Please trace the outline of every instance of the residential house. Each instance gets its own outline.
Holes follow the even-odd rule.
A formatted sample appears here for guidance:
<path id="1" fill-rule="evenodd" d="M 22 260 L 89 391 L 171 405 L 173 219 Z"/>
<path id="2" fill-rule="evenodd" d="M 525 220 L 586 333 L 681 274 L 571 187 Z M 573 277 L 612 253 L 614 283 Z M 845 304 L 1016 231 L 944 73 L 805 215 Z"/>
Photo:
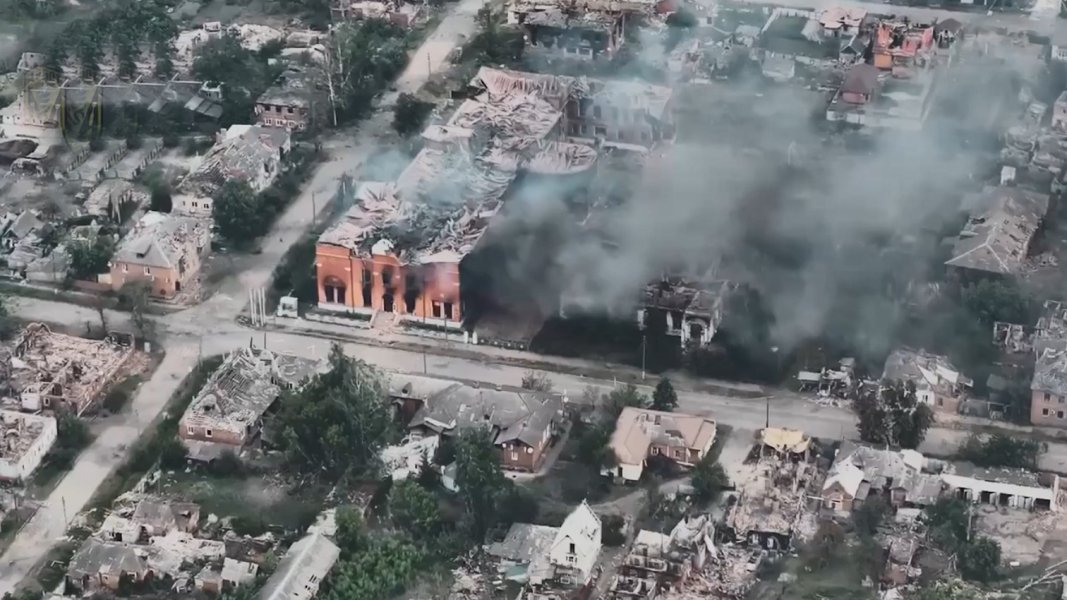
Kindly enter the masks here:
<path id="1" fill-rule="evenodd" d="M 83 594 L 87 594 L 101 590 L 118 591 L 123 584 L 138 583 L 150 578 L 152 574 L 145 561 L 136 548 L 122 543 L 102 541 L 89 537 L 72 557 L 66 572 L 66 582 L 69 590 L 75 590 Z"/>
<path id="2" fill-rule="evenodd" d="M 1037 426 L 1067 428 L 1067 350 L 1061 347 L 1045 347 L 1035 362 L 1034 373 L 1031 383 L 1031 423 Z"/>
<path id="3" fill-rule="evenodd" d="M 281 74 L 275 82 L 256 99 L 255 110 L 257 124 L 267 127 L 280 127 L 293 131 L 305 131 L 316 116 L 313 109 L 318 106 L 317 97 L 320 93 L 302 68 L 291 67 Z"/>
<path id="4" fill-rule="evenodd" d="M 178 433 L 189 448 L 193 457 L 211 459 L 225 449 L 238 451 L 261 432 L 264 415 L 281 394 L 283 388 L 301 384 L 324 367 L 324 362 L 253 348 L 242 347 L 229 355 L 202 388 L 186 410 L 179 423 Z M 289 367 L 283 371 L 280 365 Z"/>
<path id="5" fill-rule="evenodd" d="M 684 517 L 666 534 L 645 530 L 639 531 L 610 586 L 611 598 L 618 600 L 634 598 L 653 598 L 660 589 L 681 589 L 692 571 L 700 572 L 705 566 L 708 556 L 714 552 L 714 528 L 709 517 L 705 515 Z"/>
<path id="6" fill-rule="evenodd" d="M 292 545 L 280 561 L 275 571 L 267 581 L 259 594 L 260 600 L 309 600 L 316 595 L 319 587 L 338 559 L 340 551 L 336 545 L 321 534 L 313 533 L 307 535 Z"/>
<path id="7" fill-rule="evenodd" d="M 587 503 L 584 501 L 570 513 L 559 528 L 521 523 L 513 524 L 504 540 L 489 545 L 485 551 L 500 562 L 500 570 L 512 579 L 526 581 L 537 586 L 551 582 L 570 587 L 582 587 L 591 580 L 601 547 L 601 521 Z"/>
<path id="8" fill-rule="evenodd" d="M 139 502 L 130 518 L 131 522 L 138 526 L 145 536 L 164 536 L 174 531 L 188 533 L 195 532 L 199 523 L 200 509 L 197 504 L 184 502 L 173 502 L 160 499 L 146 498 Z"/>
<path id="9" fill-rule="evenodd" d="M 823 507 L 847 514 L 870 496 L 883 496 L 889 504 L 895 507 L 925 506 L 934 502 L 941 492 L 942 484 L 939 475 L 924 471 L 926 460 L 921 454 L 913 450 L 901 450 L 877 449 L 844 441 L 838 450 L 828 475 L 823 484 L 821 495 Z"/>
<path id="10" fill-rule="evenodd" d="M 967 391 L 973 387 L 973 380 L 963 376 L 949 361 L 947 357 L 930 354 L 922 350 L 915 350 L 907 348 L 898 348 L 888 356 L 881 379 L 894 381 L 911 382 L 915 385 L 917 399 L 934 410 L 954 414 L 958 413 L 961 403 L 966 399 Z"/>
<path id="11" fill-rule="evenodd" d="M 0 480 L 10 482 L 25 482 L 37 468 L 57 440 L 57 424 L 54 417 L 45 415 L 23 413 L 9 410 L 0 410 L 0 435 L 2 435 L 2 446 L 0 446 Z"/>
<path id="12" fill-rule="evenodd" d="M 519 26 L 525 34 L 529 54 L 554 58 L 590 60 L 607 59 L 613 56 L 624 43 L 627 11 L 617 10 L 607 10 L 599 7 L 581 6 L 560 2 L 535 2 L 521 0 L 508 3 L 508 24 Z"/>
<path id="13" fill-rule="evenodd" d="M 195 289 L 203 258 L 210 249 L 210 231 L 209 222 L 196 218 L 150 211 L 145 213 L 135 226 L 120 242 L 109 264 L 111 285 L 114 290 L 119 290 L 129 281 L 146 281 L 150 283 L 150 294 L 165 298 L 173 298 L 184 290 Z"/>
<path id="14" fill-rule="evenodd" d="M 283 171 L 283 158 L 291 149 L 291 139 L 288 129 L 280 127 L 266 127 L 259 125 L 234 125 L 216 136 L 216 142 L 203 158 L 197 167 L 180 182 L 173 198 L 173 213 L 181 215 L 210 218 L 212 214 L 213 198 L 221 189 L 225 182 L 238 180 L 246 182 L 255 193 L 263 192 Z"/>
<path id="15" fill-rule="evenodd" d="M 1057 98 L 1053 105 L 1053 111 L 1051 125 L 1052 128 L 1061 132 L 1067 132 L 1067 90 L 1064 90 Z"/>
<path id="16" fill-rule="evenodd" d="M 779 7 L 774 9 L 761 30 L 757 45 L 762 52 L 763 58 L 776 57 L 791 59 L 803 64 L 818 67 L 827 67 L 835 65 L 838 60 L 842 43 L 837 29 L 826 30 L 813 11 Z"/>
<path id="17" fill-rule="evenodd" d="M 944 263 L 963 277 L 1013 276 L 1020 273 L 1028 256 L 1032 242 L 1040 230 L 1049 207 L 1049 196 L 1016 187 L 987 187 L 981 194 L 968 200 L 968 205 L 972 208 L 971 215 L 960 234 L 953 248 L 952 257 Z"/>
<path id="18" fill-rule="evenodd" d="M 408 429 L 422 436 L 441 435 L 451 437 L 466 429 L 483 427 L 488 428 L 495 447 L 499 449 L 502 467 L 508 469 L 535 473 L 542 465 L 553 440 L 560 430 L 563 419 L 562 412 L 565 398 L 557 394 L 510 388 L 478 388 L 460 383 L 415 376 L 393 375 L 390 380 L 390 394 L 401 410 L 406 405 L 409 411 L 414 408 L 414 415 L 408 424 Z"/>
<path id="19" fill-rule="evenodd" d="M 627 407 L 620 413 L 610 442 L 610 446 L 616 459 L 616 466 L 605 470 L 605 474 L 627 481 L 637 481 L 641 478 L 647 459 L 653 456 L 663 456 L 682 466 L 693 466 L 709 453 L 716 439 L 716 421 L 710 418 L 683 414 Z"/>
<path id="20" fill-rule="evenodd" d="M 771 453 L 780 457 L 805 461 L 809 458 L 812 447 L 812 439 L 802 431 L 793 429 L 769 427 L 759 431 L 760 455 Z"/>
<path id="21" fill-rule="evenodd" d="M 405 0 L 334 0 L 331 11 L 336 21 L 355 20 L 385 20 L 402 28 L 410 28 L 424 16 L 426 7 L 421 3 L 410 2 Z"/>

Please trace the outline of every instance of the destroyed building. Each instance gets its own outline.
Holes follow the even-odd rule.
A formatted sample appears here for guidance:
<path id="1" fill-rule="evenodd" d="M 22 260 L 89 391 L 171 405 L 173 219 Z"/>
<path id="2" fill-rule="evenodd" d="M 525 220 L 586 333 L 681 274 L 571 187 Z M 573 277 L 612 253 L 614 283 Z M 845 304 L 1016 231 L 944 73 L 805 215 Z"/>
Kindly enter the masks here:
<path id="1" fill-rule="evenodd" d="M 72 557 L 66 572 L 67 589 L 87 594 L 101 590 L 117 591 L 124 585 L 142 582 L 151 576 L 151 572 L 143 556 L 136 548 L 117 542 L 105 542 L 89 537 Z"/>
<path id="2" fill-rule="evenodd" d="M 198 218 L 151 211 L 145 213 L 135 226 L 122 239 L 109 263 L 112 289 L 118 291 L 129 281 L 147 281 L 150 285 L 150 294 L 164 298 L 173 298 L 183 291 L 194 289 L 198 281 L 203 258 L 210 249 L 210 227 L 208 222 Z"/>
<path id="3" fill-rule="evenodd" d="M 478 251 L 482 239 L 520 172 L 526 177 L 570 178 L 586 176 L 596 164 L 597 152 L 590 146 L 561 141 L 565 106 L 577 80 L 483 68 L 473 84 L 476 94 L 464 101 L 444 125 L 430 125 L 423 133 L 426 145 L 394 182 L 367 182 L 359 185 L 354 205 L 340 221 L 321 235 L 316 248 L 319 308 L 371 314 L 389 312 L 410 323 L 455 328 L 460 326 L 468 310 L 462 282 L 467 272 L 468 256 Z"/>
<path id="4" fill-rule="evenodd" d="M 291 66 L 276 79 L 274 83 L 255 100 L 255 111 L 257 124 L 268 127 L 280 127 L 292 131 L 305 131 L 313 120 L 322 116 L 315 114 L 315 109 L 322 108 L 319 99 L 321 92 L 317 90 L 309 73 L 303 69 Z"/>
<path id="5" fill-rule="evenodd" d="M 1033 377 L 1031 381 L 1031 400 L 1030 419 L 1031 423 L 1038 426 L 1063 428 L 1067 426 L 1067 366 L 1067 348 L 1046 347 L 1036 359 Z"/>
<path id="6" fill-rule="evenodd" d="M 283 157 L 290 151 L 291 143 L 289 130 L 279 127 L 265 127 L 257 125 L 233 125 L 216 136 L 216 142 L 193 171 L 184 177 L 177 187 L 173 202 L 175 214 L 207 218 L 212 216 L 213 199 L 227 181 L 245 181 L 256 194 L 264 190 L 281 174 Z"/>
<path id="7" fill-rule="evenodd" d="M 616 422 L 610 441 L 610 446 L 616 461 L 614 466 L 605 470 L 604 474 L 625 481 L 640 481 L 647 459 L 653 456 L 661 456 L 682 466 L 691 467 L 700 461 L 711 450 L 716 438 L 716 421 L 710 418 L 684 414 L 625 407 Z"/>
<path id="8" fill-rule="evenodd" d="M 868 447 L 845 441 L 839 448 L 828 475 L 824 481 L 821 494 L 823 506 L 834 511 L 849 513 L 870 496 L 883 496 L 888 504 L 895 507 L 922 507 L 934 503 L 942 490 L 941 478 L 936 474 L 925 471 L 926 461 L 923 455 L 913 450 L 896 451 Z"/>
<path id="9" fill-rule="evenodd" d="M 400 27 L 410 27 L 426 16 L 426 6 L 421 3 L 411 2 L 404 0 L 334 0 L 331 4 L 331 13 L 335 21 L 358 20 L 386 20 Z"/>
<path id="10" fill-rule="evenodd" d="M 1023 509 L 1058 510 L 1058 497 L 1060 490 L 1058 475 L 1050 473 L 1037 473 L 1015 468 L 994 468 L 980 467 L 964 462 L 945 463 L 939 478 L 944 482 L 946 493 L 974 503 L 990 504 L 996 506 Z"/>
<path id="11" fill-rule="evenodd" d="M 694 284 L 678 277 L 664 277 L 659 281 L 648 284 L 643 291 L 638 310 L 638 325 L 642 330 L 662 328 L 667 336 L 678 337 L 683 348 L 701 347 L 709 344 L 723 321 L 724 305 L 730 286 L 727 282 L 719 281 L 704 285 Z"/>
<path id="12" fill-rule="evenodd" d="M 601 548 L 601 534 L 602 528 L 600 519 L 585 501 L 584 501 L 569 514 L 559 528 L 521 523 L 514 523 L 503 540 L 489 545 L 486 549 L 487 554 L 499 561 L 498 570 L 502 571 L 508 579 L 530 584 L 539 588 L 557 585 L 567 588 L 582 587 L 592 579 Z"/>
<path id="13" fill-rule="evenodd" d="M 0 434 L 2 434 L 2 447 L 0 447 L 0 480 L 11 482 L 25 482 L 41 463 L 56 441 L 57 435 L 57 425 L 54 417 L 42 415 L 28 414 L 7 410 L 0 410 Z"/>
<path id="14" fill-rule="evenodd" d="M 607 59 L 612 57 L 624 43 L 628 17 L 635 14 L 649 14 L 654 10 L 655 2 L 611 2 L 600 0 L 586 0 L 578 2 L 563 0 L 513 0 L 507 4 L 507 24 L 519 26 L 523 31 L 529 54 L 551 58 L 569 58 L 585 60 Z"/>
<path id="15" fill-rule="evenodd" d="M 784 460 L 776 456 L 759 460 L 748 474 L 745 480 L 737 484 L 738 494 L 737 502 L 730 508 L 726 520 L 726 526 L 738 542 L 772 551 L 784 551 L 791 547 L 795 527 L 806 505 L 808 496 L 807 489 L 816 475 L 815 465 L 807 461 Z"/>
<path id="16" fill-rule="evenodd" d="M 323 368 L 322 361 L 277 353 L 266 349 L 240 348 L 229 355 L 198 393 L 181 418 L 178 431 L 193 457 L 210 460 L 226 449 L 237 451 L 257 437 L 262 428 L 264 415 L 285 389 L 298 385 Z"/>
<path id="17" fill-rule="evenodd" d="M 969 199 L 967 203 L 971 209 L 971 215 L 954 245 L 950 259 L 944 263 L 965 277 L 984 276 L 1011 276 L 1020 274 L 1030 251 L 1031 244 L 1041 228 L 1049 208 L 1049 196 L 1016 187 L 988 187 L 979 195 Z"/>
<path id="18" fill-rule="evenodd" d="M 934 410 L 954 414 L 958 413 L 961 403 L 966 399 L 968 391 L 973 388 L 973 380 L 963 376 L 949 361 L 947 357 L 930 354 L 924 351 L 907 348 L 899 348 L 891 352 L 886 361 L 882 375 L 883 380 L 910 382 L 915 385 L 917 399 Z"/>
<path id="19" fill-rule="evenodd" d="M 558 394 L 519 389 L 487 389 L 450 381 L 416 376 L 392 375 L 389 384 L 389 393 L 401 414 L 412 414 L 407 426 L 413 433 L 423 436 L 437 435 L 454 436 L 467 428 L 488 427 L 494 444 L 500 454 L 501 466 L 510 470 L 535 472 L 541 467 L 554 438 L 560 431 L 563 421 L 564 398 Z"/>
<path id="20" fill-rule="evenodd" d="M 690 574 L 702 571 L 707 561 L 715 552 L 714 528 L 708 515 L 683 517 L 667 534 L 644 530 L 638 533 L 610 585 L 608 597 L 614 600 L 625 600 L 637 598 L 649 599 L 656 597 L 660 591 L 672 589 L 683 589 Z"/>
<path id="21" fill-rule="evenodd" d="M 16 394 L 24 410 L 31 411 L 67 409 L 81 415 L 89 408 L 112 382 L 133 352 L 132 347 L 120 345 L 110 338 L 102 341 L 90 340 L 52 332 L 45 324 L 33 323 L 24 328 L 16 338 L 11 350 L 10 365 L 11 372 L 10 385 L 11 391 Z"/>

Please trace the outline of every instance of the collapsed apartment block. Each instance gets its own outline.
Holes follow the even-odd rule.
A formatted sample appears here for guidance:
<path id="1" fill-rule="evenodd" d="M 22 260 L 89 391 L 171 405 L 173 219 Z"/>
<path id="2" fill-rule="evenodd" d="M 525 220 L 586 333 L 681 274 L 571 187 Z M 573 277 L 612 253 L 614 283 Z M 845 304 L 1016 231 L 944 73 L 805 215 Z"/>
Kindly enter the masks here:
<path id="1" fill-rule="evenodd" d="M 237 451 L 255 439 L 261 432 L 264 416 L 285 389 L 294 389 L 326 368 L 323 361 L 279 353 L 264 349 L 240 348 L 228 356 L 195 397 L 180 420 L 178 432 L 194 459 L 211 460 L 227 449 Z"/>
<path id="2" fill-rule="evenodd" d="M 967 200 L 965 207 L 970 209 L 970 217 L 954 245 L 951 258 L 944 263 L 963 277 L 1011 276 L 1020 274 L 1024 267 L 1033 241 L 1041 228 L 1049 208 L 1049 196 L 1016 187 L 986 187 L 982 193 Z"/>
<path id="3" fill-rule="evenodd" d="M 615 600 L 643 599 L 650 600 L 663 590 L 683 588 L 691 572 L 701 572 L 709 556 L 715 554 L 714 528 L 709 517 L 705 515 L 684 517 L 668 534 L 645 530 L 639 532 L 610 584 L 608 598 Z"/>
<path id="4" fill-rule="evenodd" d="M 667 336 L 678 337 L 683 348 L 702 347 L 710 343 L 722 322 L 726 297 L 731 288 L 729 283 L 720 281 L 702 285 L 693 284 L 681 278 L 665 276 L 659 281 L 648 284 L 644 289 L 638 310 L 638 325 L 642 330 L 663 327 Z"/>
<path id="5" fill-rule="evenodd" d="M 90 340 L 53 332 L 44 324 L 32 323 L 20 332 L 7 356 L 10 378 L 9 383 L 11 391 L 17 395 L 23 409 L 29 411 L 66 409 L 81 415 L 99 398 L 132 354 L 132 346 L 119 344 L 112 337 L 102 341 Z"/>
<path id="6" fill-rule="evenodd" d="M 494 446 L 499 450 L 502 468 L 535 473 L 541 466 L 555 437 L 559 435 L 564 421 L 563 409 L 566 398 L 558 394 L 519 389 L 486 389 L 451 381 L 417 376 L 392 375 L 389 382 L 389 393 L 401 416 L 410 416 L 407 426 L 415 438 L 442 435 L 451 437 L 466 429 L 486 426 L 490 431 Z"/>
<path id="7" fill-rule="evenodd" d="M 958 413 L 962 402 L 966 399 L 968 391 L 973 388 L 973 380 L 963 376 L 951 363 L 947 357 L 930 354 L 924 351 L 907 348 L 897 348 L 887 357 L 882 376 L 883 380 L 911 382 L 915 385 L 917 399 L 934 410 L 954 414 Z"/>
<path id="8" fill-rule="evenodd" d="M 470 95 L 443 125 L 431 125 L 422 133 L 426 145 L 394 182 L 364 182 L 357 191 L 354 207 L 320 237 L 316 249 L 319 308 L 326 310 L 353 312 L 373 316 L 380 312 L 397 314 L 393 319 L 448 328 L 459 328 L 469 309 L 462 280 L 470 276 L 468 256 L 479 252 L 482 239 L 518 177 L 556 180 L 590 177 L 598 154 L 588 143 L 597 138 L 641 150 L 673 135 L 669 112 L 670 89 L 633 82 L 601 81 L 482 68 L 472 83 Z M 564 141 L 569 134 L 583 143 Z"/>
<path id="9" fill-rule="evenodd" d="M 624 45 L 628 19 L 635 15 L 652 14 L 657 2 L 586 0 L 577 2 L 556 0 L 512 0 L 507 6 L 507 23 L 522 28 L 530 55 L 556 59 L 569 58 L 584 60 L 609 59 Z"/>
<path id="10" fill-rule="evenodd" d="M 498 570 L 508 580 L 531 584 L 536 590 L 558 586 L 569 588 L 585 586 L 592 579 L 601 548 L 601 520 L 584 500 L 579 506 L 572 511 L 558 528 L 524 523 L 513 523 L 505 538 L 486 547 L 487 554 L 498 561 Z"/>
<path id="11" fill-rule="evenodd" d="M 10 482 L 22 482 L 27 480 L 37 468 L 56 441 L 57 435 L 57 422 L 52 416 L 28 414 L 7 410 L 0 410 L 0 435 L 2 435 L 2 446 L 0 446 L 0 480 Z"/>
<path id="12" fill-rule="evenodd" d="M 624 481 L 640 481 L 648 458 L 659 455 L 685 467 L 693 467 L 711 450 L 716 438 L 716 421 L 710 418 L 691 415 L 627 407 L 619 415 L 609 444 L 617 462 L 614 467 L 604 469 L 603 474 Z"/>
<path id="13" fill-rule="evenodd" d="M 215 144 L 202 159 L 198 166 L 178 184 L 173 200 L 173 212 L 180 215 L 208 218 L 212 215 L 213 198 L 227 181 L 245 181 L 256 194 L 266 189 L 281 174 L 283 157 L 290 151 L 291 143 L 289 130 L 279 127 L 265 127 L 258 125 L 233 125 L 226 130 L 217 134 Z"/>
<path id="14" fill-rule="evenodd" d="M 129 233 L 122 239 L 109 263 L 111 287 L 118 292 L 127 282 L 138 281 L 149 282 L 151 294 L 163 298 L 173 298 L 183 291 L 195 290 L 203 259 L 210 250 L 210 224 L 205 219 L 151 211 L 145 213 Z"/>

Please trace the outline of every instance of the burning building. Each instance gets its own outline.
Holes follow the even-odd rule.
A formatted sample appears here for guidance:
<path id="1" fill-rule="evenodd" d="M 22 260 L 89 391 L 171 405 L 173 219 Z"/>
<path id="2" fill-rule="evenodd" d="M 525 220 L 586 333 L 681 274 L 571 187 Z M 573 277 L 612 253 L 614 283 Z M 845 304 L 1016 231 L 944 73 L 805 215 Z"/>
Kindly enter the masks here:
<path id="1" fill-rule="evenodd" d="M 659 281 L 648 284 L 644 289 L 638 311 L 638 325 L 643 330 L 655 324 L 663 325 L 667 336 L 678 337 L 683 348 L 693 345 L 704 346 L 711 342 L 723 319 L 724 302 L 730 287 L 727 282 L 719 281 L 705 285 L 692 284 L 680 278 L 664 277 Z"/>

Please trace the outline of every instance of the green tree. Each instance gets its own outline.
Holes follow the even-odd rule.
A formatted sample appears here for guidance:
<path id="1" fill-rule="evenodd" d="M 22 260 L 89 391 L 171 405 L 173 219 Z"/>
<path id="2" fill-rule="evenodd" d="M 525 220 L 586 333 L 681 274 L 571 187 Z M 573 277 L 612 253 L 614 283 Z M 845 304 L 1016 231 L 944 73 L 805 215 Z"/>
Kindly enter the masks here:
<path id="1" fill-rule="evenodd" d="M 858 429 L 861 439 L 869 443 L 915 449 L 925 437 L 927 431 L 934 421 L 933 413 L 928 406 L 918 401 L 913 382 L 883 381 L 878 390 L 863 390 L 853 399 L 852 407 L 858 419 Z"/>
<path id="2" fill-rule="evenodd" d="M 110 237 L 106 235 L 98 235 L 92 240 L 77 239 L 68 244 L 68 249 L 70 260 L 69 272 L 71 277 L 81 280 L 93 278 L 98 274 L 108 270 L 109 263 L 114 252 L 114 245 Z"/>
<path id="3" fill-rule="evenodd" d="M 339 564 L 333 577 L 331 589 L 324 596 L 325 600 L 380 600 L 398 595 L 410 584 L 423 561 L 424 557 L 417 547 L 410 543 L 394 538 L 374 539 L 367 548 Z"/>
<path id="4" fill-rule="evenodd" d="M 711 501 L 717 498 L 722 491 L 730 486 L 730 481 L 723 468 L 718 462 L 711 460 L 710 456 L 705 456 L 694 468 L 692 475 L 691 482 L 696 498 L 703 502 Z"/>
<path id="5" fill-rule="evenodd" d="M 221 235 L 232 242 L 240 244 L 248 242 L 256 238 L 261 231 L 261 207 L 255 193 L 246 181 L 230 179 L 226 181 L 214 199 L 213 208 L 214 219 Z"/>
<path id="6" fill-rule="evenodd" d="M 222 85 L 223 123 L 251 122 L 254 99 L 266 89 L 273 79 L 272 74 L 264 63 L 259 60 L 255 53 L 242 47 L 239 38 L 234 35 L 225 35 L 207 42 L 196 49 L 192 67 L 193 76 L 206 82 Z M 165 60 L 157 55 L 157 60 Z"/>
<path id="7" fill-rule="evenodd" d="M 329 357 L 330 371 L 315 377 L 300 390 L 283 395 L 277 421 L 281 434 L 281 445 L 292 464 L 320 471 L 332 476 L 372 471 L 380 448 L 392 441 L 396 434 L 390 404 L 379 373 L 365 362 L 345 356 L 340 345 L 334 344 Z"/>
<path id="8" fill-rule="evenodd" d="M 1038 457 L 1041 452 L 1041 444 L 1037 441 L 1012 437 L 999 433 L 994 433 L 986 437 L 976 434 L 970 435 L 961 446 L 957 455 L 959 459 L 970 462 L 982 467 L 999 467 L 1020 468 L 1036 470 Z"/>
<path id="9" fill-rule="evenodd" d="M 402 70 L 407 61 L 407 41 L 402 29 L 384 20 L 365 20 L 359 22 L 342 24 L 334 29 L 327 44 L 322 73 L 332 112 L 332 119 L 335 126 L 343 121 L 362 115 L 369 106 L 374 97 Z"/>
<path id="10" fill-rule="evenodd" d="M 1015 282 L 984 279 L 960 289 L 960 302 L 968 312 L 985 325 L 990 326 L 997 321 L 1003 321 L 1015 323 L 1028 323 L 1032 321 L 1034 310 L 1032 301 Z"/>
<path id="11" fill-rule="evenodd" d="M 613 423 L 625 408 L 630 407 L 645 407 L 648 403 L 648 398 L 639 391 L 635 385 L 627 383 L 623 386 L 614 388 L 607 394 L 605 403 L 609 418 Z"/>
<path id="12" fill-rule="evenodd" d="M 662 377 L 655 388 L 652 398 L 652 409 L 662 411 L 671 411 L 677 407 L 678 402 L 677 395 L 670 381 L 667 377 Z"/>
<path id="13" fill-rule="evenodd" d="M 499 492 L 505 488 L 506 480 L 501 469 L 497 452 L 487 429 L 478 428 L 464 431 L 456 439 L 456 461 L 457 471 L 456 482 L 465 510 L 471 537 L 480 543 L 489 529 L 494 523 L 498 507 L 497 503 Z"/>
<path id="14" fill-rule="evenodd" d="M 531 371 L 527 371 L 523 376 L 521 386 L 524 389 L 545 392 L 551 392 L 553 388 L 552 382 L 546 373 Z"/>
<path id="15" fill-rule="evenodd" d="M 925 508 L 923 518 L 927 524 L 930 538 L 940 546 L 950 552 L 955 552 L 967 541 L 969 525 L 969 507 L 965 502 L 957 498 L 951 498 L 941 497 L 933 504 Z"/>
<path id="16" fill-rule="evenodd" d="M 414 481 L 403 481 L 393 487 L 389 495 L 389 509 L 394 525 L 406 531 L 416 539 L 422 539 L 433 537 L 439 530 L 442 520 L 441 512 L 436 499 L 433 494 L 429 492 Z"/>
<path id="17" fill-rule="evenodd" d="M 407 137 L 422 130 L 424 122 L 433 110 L 434 104 L 419 99 L 415 95 L 407 93 L 401 93 L 398 98 L 394 109 L 393 128 L 400 136 Z"/>
<path id="18" fill-rule="evenodd" d="M 971 542 L 964 545 L 958 552 L 957 563 L 959 570 L 964 579 L 982 582 L 989 582 L 997 577 L 1001 556 L 1001 548 L 997 542 L 987 537 L 979 537 Z"/>
<path id="19" fill-rule="evenodd" d="M 138 334 L 142 337 L 150 337 L 153 332 L 153 322 L 148 318 L 147 311 L 150 304 L 151 290 L 151 281 L 143 279 L 136 279 L 125 283 L 119 291 L 119 307 L 129 311 L 131 315 L 131 320 Z"/>
<path id="20" fill-rule="evenodd" d="M 862 504 L 852 512 L 852 520 L 857 534 L 863 537 L 873 537 L 883 521 L 888 509 L 886 502 L 881 496 L 871 496 L 864 500 Z"/>
<path id="21" fill-rule="evenodd" d="M 356 553 L 364 549 L 368 541 L 363 520 L 359 511 L 354 506 L 342 506 L 337 509 L 335 517 L 337 529 L 336 540 L 339 548 L 347 555 Z"/>
<path id="22" fill-rule="evenodd" d="M 6 340 L 10 339 L 18 328 L 17 323 L 10 311 L 7 296 L 0 296 L 0 340 Z"/>
<path id="23" fill-rule="evenodd" d="M 601 469 L 615 466 L 615 456 L 609 445 L 612 432 L 612 426 L 607 424 L 594 424 L 584 429 L 579 436 L 576 451 L 576 457 L 578 461 L 592 469 L 595 473 L 599 473 Z"/>
<path id="24" fill-rule="evenodd" d="M 67 410 L 61 410 L 58 415 L 57 424 L 57 443 L 63 447 L 80 450 L 88 446 L 91 441 L 92 437 L 87 424 L 71 411 Z"/>
<path id="25" fill-rule="evenodd" d="M 172 470 L 176 470 L 185 466 L 188 453 L 187 449 L 180 439 L 176 436 L 170 436 L 161 442 L 159 461 L 162 469 Z"/>

